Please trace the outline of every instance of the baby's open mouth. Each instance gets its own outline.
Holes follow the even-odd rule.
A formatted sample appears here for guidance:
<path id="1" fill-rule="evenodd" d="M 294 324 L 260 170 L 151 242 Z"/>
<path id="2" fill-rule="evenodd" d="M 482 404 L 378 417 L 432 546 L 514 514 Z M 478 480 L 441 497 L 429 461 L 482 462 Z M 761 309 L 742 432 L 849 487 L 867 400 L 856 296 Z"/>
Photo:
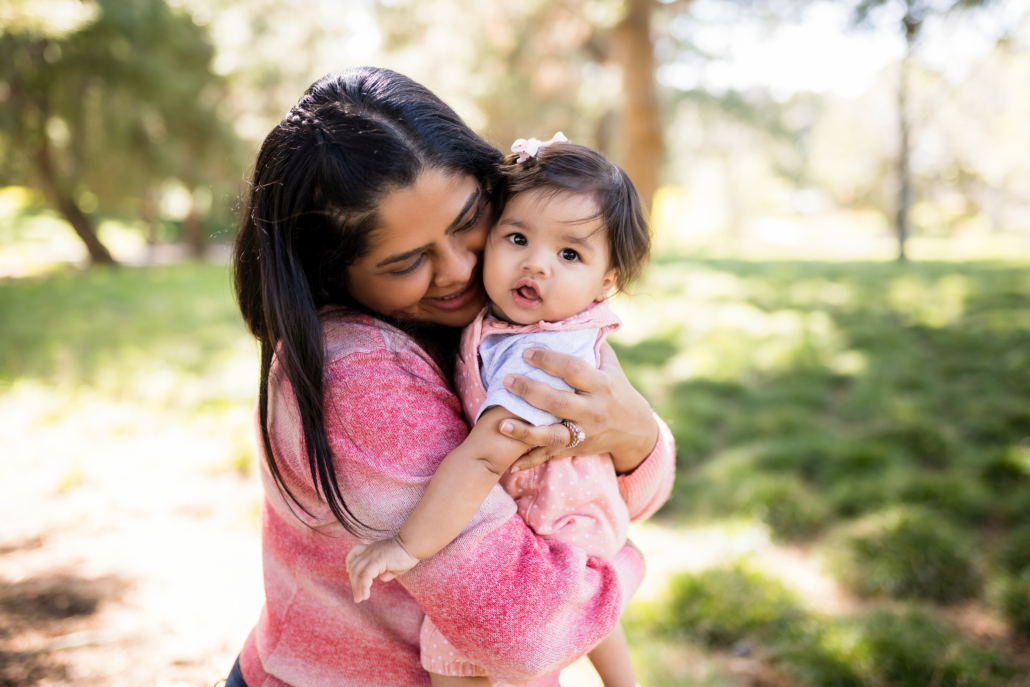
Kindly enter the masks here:
<path id="1" fill-rule="evenodd" d="M 519 280 L 511 291 L 512 299 L 517 306 L 521 308 L 533 308 L 542 303 L 542 298 L 539 290 L 539 286 L 532 280 L 523 278 Z"/>
<path id="2" fill-rule="evenodd" d="M 515 290 L 524 298 L 531 300 L 539 300 L 540 298 L 538 291 L 532 286 L 525 285 Z"/>

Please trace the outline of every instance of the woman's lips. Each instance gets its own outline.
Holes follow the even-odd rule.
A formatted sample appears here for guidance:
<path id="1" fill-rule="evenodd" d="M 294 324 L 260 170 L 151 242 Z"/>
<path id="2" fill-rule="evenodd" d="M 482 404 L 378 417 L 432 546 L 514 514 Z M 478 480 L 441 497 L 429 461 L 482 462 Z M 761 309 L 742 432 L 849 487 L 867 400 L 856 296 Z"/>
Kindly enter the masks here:
<path id="1" fill-rule="evenodd" d="M 438 298 L 425 298 L 424 300 L 434 307 L 441 310 L 458 310 L 466 306 L 473 301 L 481 290 L 480 282 L 478 278 L 472 280 L 469 284 L 462 289 L 452 294 Z"/>

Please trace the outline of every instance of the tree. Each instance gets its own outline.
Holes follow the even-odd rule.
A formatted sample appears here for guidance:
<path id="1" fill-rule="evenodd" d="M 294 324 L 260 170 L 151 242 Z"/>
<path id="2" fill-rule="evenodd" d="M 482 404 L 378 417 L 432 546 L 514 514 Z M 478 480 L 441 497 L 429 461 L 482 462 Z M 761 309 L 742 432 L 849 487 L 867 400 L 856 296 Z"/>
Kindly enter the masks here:
<path id="1" fill-rule="evenodd" d="M 648 209 L 658 188 L 664 153 L 664 141 L 662 117 L 655 80 L 655 61 L 651 22 L 655 0 L 626 0 L 624 16 L 612 30 L 612 58 L 619 65 L 622 76 L 622 92 L 621 121 L 624 144 L 623 163 L 625 170 L 637 187 Z"/>
<path id="2" fill-rule="evenodd" d="M 506 3 L 481 3 L 468 0 L 446 0 L 435 2 L 432 11 L 420 11 L 417 0 L 394 0 L 380 9 L 379 23 L 386 35 L 386 49 L 395 67 L 428 85 L 449 100 L 471 94 L 484 120 L 479 127 L 503 149 L 518 137 L 548 138 L 557 130 L 563 130 L 572 139 L 598 148 L 624 167 L 649 207 L 658 183 L 664 155 L 662 116 L 655 76 L 653 16 L 657 7 L 682 10 L 689 4 L 688 0 L 662 4 L 655 0 L 569 0 L 557 4 L 532 0 Z"/>
<path id="3" fill-rule="evenodd" d="M 214 52 L 204 30 L 185 13 L 172 11 L 163 0 L 98 0 L 91 15 L 68 31 L 12 21 L 0 27 L 0 65 L 6 98 L 0 119 L 0 149 L 4 158 L 4 181 L 30 184 L 42 189 L 48 200 L 72 226 L 86 245 L 93 264 L 114 263 L 110 253 L 97 237 L 91 214 L 99 204 L 122 213 L 140 213 L 144 198 L 163 180 L 172 175 L 194 185 L 213 173 L 231 157 L 235 137 L 216 114 L 223 84 L 208 68 Z"/>
<path id="4" fill-rule="evenodd" d="M 931 0 L 861 0 L 855 10 L 854 20 L 857 25 L 869 25 L 872 21 L 871 14 L 879 8 L 889 5 L 899 5 L 903 12 L 900 20 L 901 28 L 905 41 L 905 52 L 901 65 L 897 92 L 899 145 L 897 154 L 898 196 L 896 214 L 896 228 L 898 244 L 898 261 L 907 261 L 906 243 L 910 233 L 909 224 L 909 212 L 913 201 L 910 155 L 911 122 L 908 115 L 908 105 L 911 98 L 909 72 L 918 38 L 925 21 L 931 15 L 939 15 L 988 5 L 993 0 L 946 0 L 942 3 Z"/>

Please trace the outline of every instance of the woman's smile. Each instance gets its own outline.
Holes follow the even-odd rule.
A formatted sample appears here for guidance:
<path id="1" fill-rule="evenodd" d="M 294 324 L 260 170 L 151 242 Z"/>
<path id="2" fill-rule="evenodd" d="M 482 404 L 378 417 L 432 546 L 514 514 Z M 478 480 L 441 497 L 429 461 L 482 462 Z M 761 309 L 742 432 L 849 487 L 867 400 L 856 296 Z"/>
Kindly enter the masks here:
<path id="1" fill-rule="evenodd" d="M 423 300 L 433 307 L 443 310 L 459 310 L 470 304 L 479 295 L 482 290 L 482 284 L 477 273 L 476 277 L 464 286 L 448 295 L 439 297 L 427 297 Z"/>

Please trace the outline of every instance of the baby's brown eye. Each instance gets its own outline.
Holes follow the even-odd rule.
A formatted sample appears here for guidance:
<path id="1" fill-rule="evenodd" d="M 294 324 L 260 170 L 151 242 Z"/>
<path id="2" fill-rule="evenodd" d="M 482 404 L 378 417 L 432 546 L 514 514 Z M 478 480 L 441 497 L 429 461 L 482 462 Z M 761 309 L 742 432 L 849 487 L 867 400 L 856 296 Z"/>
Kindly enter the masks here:
<path id="1" fill-rule="evenodd" d="M 574 250 L 566 248 L 561 250 L 559 254 L 562 259 L 570 262 L 575 261 L 579 259 L 578 253 Z"/>

